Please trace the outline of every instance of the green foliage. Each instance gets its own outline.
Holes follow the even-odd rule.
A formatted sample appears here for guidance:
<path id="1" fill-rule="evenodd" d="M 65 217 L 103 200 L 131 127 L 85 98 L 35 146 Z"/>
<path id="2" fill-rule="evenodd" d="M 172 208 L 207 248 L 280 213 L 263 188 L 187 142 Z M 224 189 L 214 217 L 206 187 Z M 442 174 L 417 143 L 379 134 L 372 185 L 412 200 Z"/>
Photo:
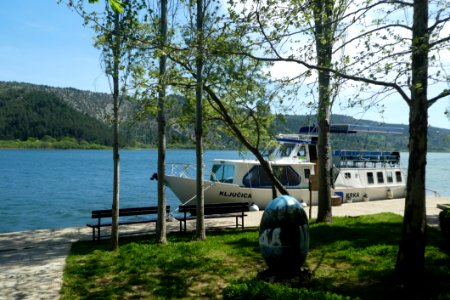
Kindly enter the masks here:
<path id="1" fill-rule="evenodd" d="M 267 129 L 273 117 L 270 111 L 270 102 L 274 99 L 268 92 L 269 81 L 264 68 L 269 64 L 254 61 L 232 53 L 245 46 L 242 42 L 239 29 L 225 25 L 228 21 L 221 13 L 218 1 L 208 1 L 204 15 L 204 38 L 202 47 L 204 55 L 203 82 L 204 98 L 203 107 L 205 142 L 214 145 L 221 144 L 227 147 L 231 144 L 236 147 L 237 143 L 232 141 L 231 137 L 237 135 L 235 128 L 238 127 L 245 139 L 256 147 L 264 144 L 264 140 L 270 138 Z M 192 129 L 195 114 L 194 105 L 194 90 L 196 82 L 196 61 L 198 47 L 192 42 L 196 40 L 196 30 L 194 25 L 196 17 L 193 2 L 183 3 L 188 14 L 186 22 L 173 24 L 172 36 L 169 40 L 170 45 L 166 50 L 171 62 L 167 82 L 178 94 L 183 95 L 185 104 L 183 109 L 176 120 L 176 124 L 182 129 Z M 151 82 L 155 77 L 149 71 L 147 82 Z M 156 106 L 153 101 L 152 107 Z M 180 51 L 175 49 L 184 49 Z"/>
<path id="2" fill-rule="evenodd" d="M 268 277 L 263 275 L 267 267 L 260 253 L 257 229 L 209 231 L 207 241 L 197 241 L 193 233 L 187 234 L 169 233 L 167 245 L 156 244 L 153 236 L 122 238 L 119 251 L 109 251 L 109 240 L 98 243 L 78 242 L 73 245 L 65 267 L 61 299 L 121 299 L 125 298 L 164 299 L 176 298 L 193 299 L 205 298 L 246 299 L 346 299 L 354 298 L 369 299 L 412 299 L 445 299 L 450 293 L 450 253 L 443 247 L 440 233 L 432 228 L 427 228 L 426 267 L 427 276 L 422 284 L 414 287 L 405 286 L 395 279 L 394 268 L 401 231 L 402 216 L 387 213 L 355 217 L 334 217 L 332 224 L 318 224 L 310 220 L 310 250 L 306 264 L 313 273 L 310 279 Z"/>
<path id="3" fill-rule="evenodd" d="M 121 1 L 115 0 L 110 0 L 110 5 L 114 10 L 120 12 L 118 13 L 122 13 L 123 11 L 123 5 L 124 5 Z"/>
<path id="4" fill-rule="evenodd" d="M 226 300 L 230 299 L 239 300 L 255 300 L 257 299 L 274 300 L 282 299 L 287 300 L 307 299 L 314 300 L 329 300 L 352 299 L 351 297 L 335 294 L 325 291 L 317 291 L 304 288 L 292 288 L 282 285 L 269 283 L 255 279 L 244 280 L 234 283 L 223 290 L 223 298 Z"/>
<path id="5" fill-rule="evenodd" d="M 110 129 L 107 125 L 84 114 L 74 109 L 64 102 L 54 93 L 23 88 L 5 88 L 0 91 L 0 140 L 20 140 L 25 141 L 32 138 L 47 140 L 51 137 L 55 139 L 62 139 L 65 137 L 71 137 L 77 140 L 85 140 L 91 143 L 106 145 L 112 145 L 112 134 Z"/>
<path id="6" fill-rule="evenodd" d="M 0 140 L 0 149 L 89 149 L 93 150 L 108 149 L 109 147 L 102 145 L 88 142 L 84 140 L 78 141 L 76 139 L 69 137 L 65 137 L 61 140 L 57 140 L 46 135 L 43 139 L 39 140 L 40 139 L 30 138 L 26 141 L 16 140 L 7 140 L 9 141 Z"/>

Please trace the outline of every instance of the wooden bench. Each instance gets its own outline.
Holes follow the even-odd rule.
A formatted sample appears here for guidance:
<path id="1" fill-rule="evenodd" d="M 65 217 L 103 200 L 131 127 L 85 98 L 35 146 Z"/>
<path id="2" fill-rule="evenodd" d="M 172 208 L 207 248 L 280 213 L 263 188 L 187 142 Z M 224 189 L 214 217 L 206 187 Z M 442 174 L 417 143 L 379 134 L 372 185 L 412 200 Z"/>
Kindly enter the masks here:
<path id="1" fill-rule="evenodd" d="M 204 219 L 226 218 L 235 217 L 236 219 L 236 227 L 237 229 L 240 225 L 243 230 L 244 228 L 244 219 L 247 215 L 246 213 L 249 209 L 249 204 L 246 202 L 237 202 L 235 203 L 229 203 L 207 204 L 204 205 Z M 186 222 L 189 220 L 195 220 L 197 211 L 197 205 L 179 205 L 179 211 L 182 215 L 175 218 L 180 222 L 180 232 L 182 231 L 186 232 Z M 239 224 L 239 219 L 242 221 Z"/>
<path id="2" fill-rule="evenodd" d="M 119 209 L 119 226 L 120 225 L 140 224 L 145 223 L 157 223 L 158 206 L 153 207 L 146 207 L 124 208 Z M 93 240 L 100 241 L 100 231 L 101 227 L 105 227 L 112 226 L 112 215 L 113 217 L 112 208 L 107 210 L 96 210 L 92 211 L 92 219 L 97 219 L 97 223 L 85 224 L 89 227 L 92 228 Z M 129 219 L 131 218 L 124 219 L 120 219 L 122 217 L 133 217 L 144 216 L 147 215 L 155 215 L 150 218 L 139 218 Z M 170 206 L 166 206 L 166 213 L 169 214 L 170 212 Z M 102 219 L 111 219 L 107 222 L 102 222 Z M 97 235 L 95 234 L 97 229 Z"/>

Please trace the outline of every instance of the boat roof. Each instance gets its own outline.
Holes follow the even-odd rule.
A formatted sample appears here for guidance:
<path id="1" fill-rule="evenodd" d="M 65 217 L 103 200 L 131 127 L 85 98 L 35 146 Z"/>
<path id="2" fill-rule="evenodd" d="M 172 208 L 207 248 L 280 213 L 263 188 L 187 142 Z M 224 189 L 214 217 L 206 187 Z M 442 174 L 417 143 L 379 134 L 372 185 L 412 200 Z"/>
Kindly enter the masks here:
<path id="1" fill-rule="evenodd" d="M 260 163 L 258 160 L 254 159 L 255 160 L 243 159 L 238 160 L 234 159 L 214 159 L 213 162 L 215 164 L 232 164 L 236 165 L 240 164 L 253 165 L 259 165 Z M 270 160 L 270 163 L 273 165 L 314 165 L 314 163 L 307 161 L 303 161 L 294 159 L 286 158 L 282 158 L 280 159 Z"/>
<path id="2" fill-rule="evenodd" d="M 276 137 L 277 141 L 281 142 L 290 143 L 309 144 L 315 144 L 310 140 L 298 139 L 286 137 Z"/>
<path id="3" fill-rule="evenodd" d="M 330 133 L 341 133 L 345 134 L 362 132 L 369 133 L 397 134 L 403 134 L 403 128 L 397 127 L 373 126 L 362 125 L 344 124 L 334 124 L 330 126 Z M 319 129 L 314 125 L 310 126 L 302 126 L 299 130 L 299 134 L 317 135 Z"/>

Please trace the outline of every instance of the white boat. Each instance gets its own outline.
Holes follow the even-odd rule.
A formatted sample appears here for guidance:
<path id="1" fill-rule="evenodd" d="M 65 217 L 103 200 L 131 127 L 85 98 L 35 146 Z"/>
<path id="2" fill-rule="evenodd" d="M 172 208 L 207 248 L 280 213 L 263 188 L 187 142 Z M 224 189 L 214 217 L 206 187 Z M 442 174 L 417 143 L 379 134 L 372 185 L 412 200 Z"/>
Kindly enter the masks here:
<path id="1" fill-rule="evenodd" d="M 406 180 L 400 166 L 400 152 L 353 150 L 337 150 L 333 152 L 334 187 L 332 191 L 335 196 L 339 196 L 341 202 L 350 202 L 380 200 L 405 197 Z M 309 125 L 300 128 L 299 134 L 287 134 L 277 136 L 278 146 L 267 158 L 276 176 L 287 189 L 291 196 L 307 204 L 317 205 L 316 177 L 317 167 L 317 130 Z M 263 210 L 273 198 L 271 182 L 256 159 L 214 159 L 208 178 L 204 180 L 204 187 L 205 203 L 248 202 L 256 205 Z M 166 184 L 180 200 L 182 204 L 195 203 L 196 193 L 196 185 L 195 172 L 190 172 L 193 165 L 183 164 L 170 164 L 171 168 L 165 177 Z M 351 125 L 331 125 L 330 133 L 355 133 L 360 132 L 401 133 L 401 129 L 385 128 Z"/>

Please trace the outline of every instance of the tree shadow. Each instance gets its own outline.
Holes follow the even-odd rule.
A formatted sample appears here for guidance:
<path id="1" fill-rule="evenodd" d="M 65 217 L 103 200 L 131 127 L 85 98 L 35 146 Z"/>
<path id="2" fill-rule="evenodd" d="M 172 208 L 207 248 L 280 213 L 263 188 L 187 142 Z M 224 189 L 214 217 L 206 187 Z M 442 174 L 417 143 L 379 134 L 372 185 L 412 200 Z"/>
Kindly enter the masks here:
<path id="1" fill-rule="evenodd" d="M 359 221 L 360 217 L 345 217 L 351 219 L 352 226 L 335 224 L 310 224 L 310 251 L 317 251 L 320 255 L 313 264 L 308 265 L 311 269 L 311 277 L 298 274 L 287 276 L 283 274 L 271 274 L 271 276 L 260 276 L 261 279 L 270 282 L 275 282 L 298 288 L 304 287 L 316 290 L 328 290 L 343 295 L 365 299 L 424 299 L 447 298 L 450 293 L 450 260 L 448 249 L 440 235 L 439 231 L 432 227 L 427 228 L 427 244 L 426 277 L 419 285 L 404 285 L 394 272 L 395 258 L 391 267 L 381 268 L 369 261 L 365 262 L 366 266 L 356 270 L 358 282 L 342 280 L 336 280 L 333 276 L 316 278 L 315 274 L 319 268 L 340 268 L 339 263 L 346 264 L 345 255 L 335 258 L 336 265 L 325 265 L 324 261 L 333 254 L 326 251 L 340 247 L 352 249 L 352 253 L 364 253 L 368 249 L 372 249 L 374 255 L 381 257 L 390 255 L 392 260 L 392 249 L 398 250 L 402 227 L 401 220 L 370 223 Z M 436 257 L 434 247 L 446 253 L 446 256 Z"/>
<path id="2" fill-rule="evenodd" d="M 448 249 L 439 231 L 433 228 L 427 228 L 427 255 L 426 259 L 427 277 L 420 286 L 406 286 L 395 279 L 394 264 L 381 268 L 370 261 L 365 262 L 366 266 L 356 268 L 357 281 L 336 280 L 333 276 L 317 278 L 315 274 L 319 268 L 338 268 L 338 266 L 328 265 L 324 262 L 332 254 L 326 249 L 336 249 L 340 247 L 352 248 L 355 255 L 371 249 L 371 254 L 381 257 L 393 256 L 398 246 L 401 233 L 401 218 L 373 223 L 362 220 L 357 217 L 348 217 L 344 223 L 336 222 L 330 225 L 324 224 L 310 224 L 310 251 L 317 251 L 320 256 L 304 270 L 302 274 L 273 274 L 264 269 L 265 265 L 260 253 L 257 229 L 216 229 L 207 231 L 207 239 L 219 239 L 239 255 L 247 258 L 249 263 L 265 271 L 258 273 L 257 280 L 275 282 L 297 288 L 305 287 L 314 290 L 321 290 L 364 299 L 424 299 L 447 298 L 450 293 L 450 259 Z M 140 287 L 151 288 L 153 297 L 170 298 L 179 298 L 190 297 L 191 289 L 194 281 L 202 280 L 207 274 L 214 274 L 214 267 L 217 262 L 206 253 L 201 253 L 200 248 L 183 246 L 197 239 L 194 232 L 171 232 L 168 237 L 170 247 L 176 247 L 179 253 L 171 257 L 161 256 L 157 249 L 168 246 L 157 245 L 155 234 L 120 238 L 120 246 L 123 251 L 132 251 L 133 244 L 145 245 L 147 254 L 141 259 L 143 264 L 147 263 L 156 267 L 140 270 L 128 269 L 121 278 L 121 287 L 105 286 L 103 294 L 98 291 L 98 297 L 106 297 L 111 293 L 115 295 L 127 295 Z M 86 255 L 109 250 L 109 239 L 98 243 L 88 242 L 76 242 L 72 248 L 72 255 Z M 202 291 L 204 297 L 217 296 L 217 290 L 205 284 Z M 102 267 L 93 263 L 93 271 Z M 345 262 L 344 256 L 336 259 Z M 197 247 L 203 247 L 201 242 Z M 441 254 L 444 249 L 446 255 Z M 124 252 L 124 257 L 129 254 Z"/>
<path id="3" fill-rule="evenodd" d="M 71 257 L 83 260 L 83 273 L 78 275 L 81 281 L 85 280 L 98 281 L 100 277 L 106 277 L 102 274 L 105 267 L 101 261 L 105 255 L 120 255 L 113 261 L 119 261 L 125 266 L 106 266 L 106 268 L 114 268 L 123 273 L 120 277 L 121 282 L 120 286 L 108 282 L 103 285 L 98 285 L 93 292 L 86 288 L 83 292 L 90 297 L 106 297 L 110 294 L 124 296 L 136 290 L 150 288 L 153 297 L 168 299 L 188 297 L 197 283 L 205 278 L 220 278 L 221 274 L 217 274 L 216 265 L 225 263 L 208 256 L 208 252 L 202 251 L 203 243 L 198 243 L 194 232 L 181 233 L 172 231 L 168 236 L 168 245 L 160 245 L 156 243 L 156 238 L 154 234 L 124 237 L 120 237 L 120 250 L 116 252 L 110 251 L 110 240 L 102 240 L 98 242 L 86 241 L 81 241 L 74 243 L 71 252 Z M 231 240 L 224 243 L 237 251 L 247 251 L 255 258 L 258 254 L 258 243 L 247 238 L 238 238 L 242 233 L 242 229 L 216 229 L 207 232 L 207 239 L 214 239 Z M 207 298 L 217 296 L 217 286 L 205 284 L 202 288 L 202 294 Z M 173 254 L 169 256 L 160 250 L 170 248 Z M 136 254 L 134 248 L 137 244 L 142 253 Z M 132 266 L 126 265 L 132 256 Z M 90 257 L 87 262 L 85 256 Z M 96 261 L 97 256 L 102 258 Z M 247 232 L 254 232 L 254 229 Z"/>

